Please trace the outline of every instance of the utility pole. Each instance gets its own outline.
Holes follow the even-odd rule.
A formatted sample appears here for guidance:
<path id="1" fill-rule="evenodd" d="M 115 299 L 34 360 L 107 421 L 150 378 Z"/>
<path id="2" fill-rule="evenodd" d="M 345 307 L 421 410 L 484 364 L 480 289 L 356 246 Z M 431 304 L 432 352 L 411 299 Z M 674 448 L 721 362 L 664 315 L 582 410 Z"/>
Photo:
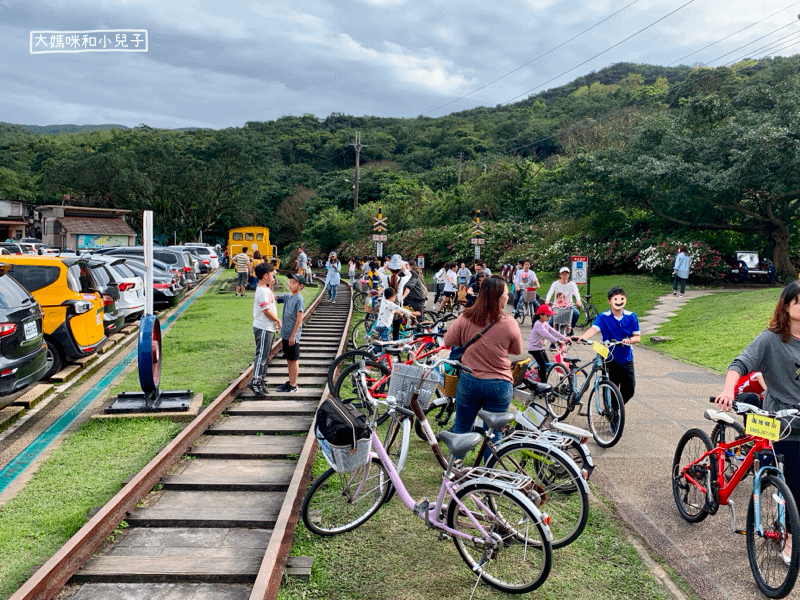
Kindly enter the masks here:
<path id="1" fill-rule="evenodd" d="M 459 156 L 458 175 L 458 180 L 457 185 L 460 186 L 461 184 L 461 176 L 462 168 L 463 156 L 463 152 L 459 152 Z"/>
<path id="2" fill-rule="evenodd" d="M 354 204 L 353 206 L 354 210 L 358 208 L 359 194 L 359 178 L 360 156 L 361 147 L 363 147 L 360 141 L 360 131 L 355 131 L 355 142 L 349 145 L 354 147 L 356 152 L 355 163 L 354 195 Z"/>

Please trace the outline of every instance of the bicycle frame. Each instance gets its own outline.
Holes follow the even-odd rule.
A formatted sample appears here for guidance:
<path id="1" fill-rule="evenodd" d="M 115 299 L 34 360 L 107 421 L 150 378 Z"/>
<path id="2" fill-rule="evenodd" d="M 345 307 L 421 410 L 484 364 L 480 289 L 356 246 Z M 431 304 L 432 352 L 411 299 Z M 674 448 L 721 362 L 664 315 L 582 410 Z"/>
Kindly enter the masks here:
<path id="1" fill-rule="evenodd" d="M 697 459 L 683 468 L 683 474 L 687 481 L 702 491 L 705 496 L 712 505 L 727 505 L 732 507 L 733 502 L 730 498 L 734 490 L 742 480 L 754 463 L 755 457 L 763 452 L 769 452 L 777 462 L 771 442 L 765 438 L 749 435 L 730 442 L 721 442 L 715 448 L 707 451 Z M 716 461 L 717 475 L 717 481 L 712 483 L 717 485 L 716 498 L 705 482 L 699 482 L 688 473 L 689 469 L 707 459 Z M 737 467 L 732 475 L 726 482 L 725 477 L 725 455 L 731 450 L 751 443 L 753 445 Z M 775 475 L 785 481 L 782 471 L 775 465 L 760 466 L 754 477 L 753 488 L 753 498 L 757 515 L 760 504 L 760 491 L 762 487 L 758 484 L 764 475 L 768 473 Z M 765 535 L 761 524 L 757 519 L 756 525 L 759 536 Z M 732 512 L 732 529 L 736 531 L 734 522 Z M 779 517 L 782 521 L 785 517 L 782 511 Z"/>

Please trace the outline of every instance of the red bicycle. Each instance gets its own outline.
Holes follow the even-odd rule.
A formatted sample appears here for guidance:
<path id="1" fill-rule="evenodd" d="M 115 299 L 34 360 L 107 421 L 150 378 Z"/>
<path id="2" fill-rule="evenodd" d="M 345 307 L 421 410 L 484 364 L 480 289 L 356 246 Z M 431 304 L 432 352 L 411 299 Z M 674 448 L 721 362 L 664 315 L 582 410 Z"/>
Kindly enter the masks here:
<path id="1" fill-rule="evenodd" d="M 774 452 L 771 441 L 779 439 L 780 419 L 792 418 L 800 412 L 796 408 L 771 413 L 749 404 L 733 402 L 733 411 L 746 415 L 745 435 L 728 442 L 720 441 L 715 447 L 707 434 L 699 429 L 690 429 L 682 436 L 675 453 L 672 474 L 673 495 L 680 515 L 689 523 L 697 523 L 716 513 L 721 505 L 729 506 L 732 532 L 746 535 L 748 559 L 752 573 L 761 592 L 771 598 L 783 598 L 791 592 L 796 581 L 800 564 L 800 518 L 795 500 L 784 480 L 782 469 L 783 457 Z M 749 503 L 745 530 L 736 529 L 734 502 L 731 498 L 734 489 L 750 471 L 754 472 L 752 493 Z M 704 414 L 707 419 L 720 423 L 732 424 L 734 420 L 726 413 L 709 408 Z M 791 544 L 793 536 L 799 539 Z"/>

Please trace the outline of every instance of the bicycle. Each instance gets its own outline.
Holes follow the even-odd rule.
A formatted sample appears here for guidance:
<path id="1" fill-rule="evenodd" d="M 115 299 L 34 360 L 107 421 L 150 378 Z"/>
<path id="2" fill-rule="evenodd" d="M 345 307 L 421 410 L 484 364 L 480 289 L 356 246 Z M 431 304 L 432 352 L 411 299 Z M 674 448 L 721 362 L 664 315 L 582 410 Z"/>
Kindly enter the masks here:
<path id="1" fill-rule="evenodd" d="M 458 300 L 455 292 L 454 295 L 447 297 L 444 303 L 441 307 L 441 309 L 436 309 L 436 313 L 439 318 L 449 314 L 456 316 L 458 316 L 466 305 L 466 302 Z"/>
<path id="2" fill-rule="evenodd" d="M 593 358 L 581 365 L 576 357 L 562 357 L 563 362 L 554 364 L 547 372 L 547 382 L 552 388 L 546 397 L 547 406 L 558 420 L 564 420 L 575 408 L 583 405 L 581 400 L 588 391 L 589 395 L 585 413 L 579 411 L 580 416 L 587 416 L 589 429 L 596 443 L 600 446 L 606 448 L 614 446 L 621 438 L 625 423 L 625 408 L 620 391 L 608 377 L 605 362 L 611 354 L 610 348 L 623 342 L 612 341 L 604 343 L 583 341 L 582 343 L 591 346 L 595 353 Z M 586 378 L 579 386 L 579 376 Z"/>
<path id="3" fill-rule="evenodd" d="M 535 288 L 528 288 L 522 291 L 522 295 L 515 311 L 515 317 L 519 324 L 523 324 L 527 315 L 529 314 L 532 326 L 535 322 L 536 318 L 535 312 L 536 308 L 537 296 Z"/>
<path id="4" fill-rule="evenodd" d="M 598 308 L 590 302 L 591 296 L 588 294 L 581 299 L 583 311 L 583 320 L 578 321 L 577 325 L 583 328 L 590 327 L 599 313 Z"/>
<path id="5" fill-rule="evenodd" d="M 730 508 L 731 527 L 734 533 L 746 535 L 748 560 L 757 585 L 763 594 L 771 598 L 782 598 L 790 593 L 796 581 L 800 564 L 800 518 L 795 500 L 784 480 L 782 469 L 783 456 L 775 454 L 771 440 L 779 440 L 779 419 L 791 418 L 800 413 L 796 408 L 770 412 L 745 403 L 733 402 L 733 411 L 747 415 L 747 434 L 732 441 L 713 445 L 708 435 L 700 429 L 690 429 L 682 437 L 677 446 L 673 462 L 672 477 L 673 496 L 680 516 L 690 523 L 702 522 L 709 514 L 715 514 L 722 504 Z M 752 493 L 750 497 L 745 530 L 737 529 L 732 492 L 752 468 L 754 472 Z M 750 448 L 732 471 L 726 461 L 726 454 L 732 450 Z M 716 422 L 734 422 L 728 414 L 708 408 L 704 417 Z M 795 538 L 788 565 L 784 558 L 783 551 L 790 535 Z"/>
<path id="6" fill-rule="evenodd" d="M 364 463 L 349 472 L 337 472 L 337 463 L 326 457 L 332 465 L 309 488 L 303 500 L 300 514 L 308 530 L 320 535 L 333 535 L 353 530 L 365 522 L 378 511 L 390 489 L 394 489 L 405 506 L 424 521 L 427 527 L 440 530 L 440 539 L 452 539 L 461 557 L 473 573 L 477 573 L 476 587 L 481 579 L 496 589 L 509 593 L 527 593 L 539 587 L 548 577 L 552 562 L 551 533 L 547 525 L 548 519 L 521 490 L 533 485 L 530 477 L 483 467 L 473 468 L 461 474 L 453 469 L 456 454 L 464 452 L 477 443 L 476 434 L 442 434 L 442 441 L 451 451 L 435 501 L 424 498 L 416 502 L 406 489 L 401 476 L 376 433 L 376 411 L 369 422 L 371 433 Z M 397 412 L 410 417 L 414 412 L 398 405 L 394 398 L 372 399 L 376 406 L 382 403 L 391 414 Z"/>

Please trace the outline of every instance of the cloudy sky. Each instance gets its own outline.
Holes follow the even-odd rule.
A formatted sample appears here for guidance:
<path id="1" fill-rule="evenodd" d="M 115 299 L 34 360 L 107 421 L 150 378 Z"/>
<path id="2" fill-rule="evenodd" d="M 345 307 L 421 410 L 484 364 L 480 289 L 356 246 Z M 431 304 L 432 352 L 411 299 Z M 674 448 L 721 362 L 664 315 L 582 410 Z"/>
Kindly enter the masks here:
<path id="1" fill-rule="evenodd" d="M 0 121 L 31 125 L 112 123 L 171 128 L 194 126 L 220 128 L 308 113 L 323 118 L 332 113 L 398 117 L 437 116 L 472 107 L 503 104 L 570 81 L 579 76 L 620 61 L 667 65 L 702 63 L 715 67 L 745 56 L 790 55 L 800 52 L 800 2 L 771 0 L 502 0 L 498 2 L 467 0 L 284 0 L 232 2 L 197 0 L 0 0 Z M 123 29 L 148 31 L 148 52 L 43 53 L 41 38 L 38 50 L 31 54 L 31 31 L 78 32 Z"/>

